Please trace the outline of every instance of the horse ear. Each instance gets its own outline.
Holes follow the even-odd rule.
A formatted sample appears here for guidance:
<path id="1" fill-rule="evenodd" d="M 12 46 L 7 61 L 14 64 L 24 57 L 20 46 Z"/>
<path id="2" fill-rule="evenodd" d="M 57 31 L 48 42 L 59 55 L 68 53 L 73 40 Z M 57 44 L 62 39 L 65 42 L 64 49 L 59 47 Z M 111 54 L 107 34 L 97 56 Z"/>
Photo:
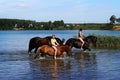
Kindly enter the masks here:
<path id="1" fill-rule="evenodd" d="M 65 41 L 65 38 L 63 38 L 62 41 Z"/>
<path id="2" fill-rule="evenodd" d="M 65 41 L 64 37 L 62 40 L 62 43 L 66 42 Z"/>

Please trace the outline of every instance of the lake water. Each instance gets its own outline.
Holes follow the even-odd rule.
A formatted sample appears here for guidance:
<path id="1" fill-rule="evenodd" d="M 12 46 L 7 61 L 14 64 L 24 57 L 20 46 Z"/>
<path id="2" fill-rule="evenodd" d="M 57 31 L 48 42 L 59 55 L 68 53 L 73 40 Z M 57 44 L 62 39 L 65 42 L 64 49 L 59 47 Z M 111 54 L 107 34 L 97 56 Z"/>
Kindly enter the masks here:
<path id="1" fill-rule="evenodd" d="M 28 45 L 30 38 L 37 36 L 43 37 L 52 35 L 53 34 L 62 39 L 63 38 L 67 39 L 72 37 L 76 37 L 78 31 L 76 30 L 50 30 L 52 31 L 44 30 L 27 30 L 25 31 L 0 31 L 0 80 L 45 80 L 119 80 L 120 78 L 119 73 L 120 75 L 120 50 L 110 50 L 106 49 L 102 50 L 98 49 L 93 49 L 88 53 L 84 53 L 84 54 L 78 49 L 73 48 L 72 51 L 73 56 L 69 58 L 70 57 L 68 57 L 61 59 L 54 60 L 50 58 L 46 59 L 34 60 L 32 56 L 27 55 Z M 101 35 L 105 35 L 120 36 L 120 31 L 116 31 L 102 30 L 103 31 L 97 30 L 85 30 L 83 31 L 85 35 L 94 34 Z"/>

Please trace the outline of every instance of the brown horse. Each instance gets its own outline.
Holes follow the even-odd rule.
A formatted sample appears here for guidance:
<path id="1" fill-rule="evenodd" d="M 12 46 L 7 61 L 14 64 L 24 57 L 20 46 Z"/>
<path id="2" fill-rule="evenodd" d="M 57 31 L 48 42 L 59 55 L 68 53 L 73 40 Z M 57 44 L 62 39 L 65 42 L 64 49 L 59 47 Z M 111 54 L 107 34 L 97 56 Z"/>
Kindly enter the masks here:
<path id="1" fill-rule="evenodd" d="M 31 49 L 35 49 L 34 52 L 35 54 L 38 48 L 39 47 L 43 45 L 50 45 L 50 41 L 52 37 L 50 36 L 48 36 L 44 38 L 38 37 L 34 37 L 30 39 L 29 44 L 28 53 L 29 53 L 33 50 Z M 64 39 L 62 40 L 56 37 L 56 39 L 59 44 L 59 45 L 63 45 L 63 44 L 65 40 Z"/>
<path id="2" fill-rule="evenodd" d="M 54 56 L 55 51 L 51 46 L 47 45 L 42 45 L 44 46 L 39 47 L 37 51 L 37 53 L 36 53 L 34 58 L 37 58 L 41 52 L 41 56 L 47 55 L 52 56 Z M 65 45 L 58 45 L 57 47 L 56 45 L 57 51 L 56 57 L 57 56 L 58 57 L 62 57 L 63 56 L 63 52 L 66 52 L 69 57 L 71 54 L 71 46 Z"/>

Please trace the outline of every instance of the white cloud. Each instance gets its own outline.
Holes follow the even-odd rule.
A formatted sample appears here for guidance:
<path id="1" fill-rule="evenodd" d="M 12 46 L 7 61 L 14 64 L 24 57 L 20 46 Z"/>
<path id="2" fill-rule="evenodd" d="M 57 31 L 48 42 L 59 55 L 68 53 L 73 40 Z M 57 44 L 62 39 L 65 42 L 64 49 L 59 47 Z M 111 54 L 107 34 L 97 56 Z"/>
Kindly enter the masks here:
<path id="1" fill-rule="evenodd" d="M 28 4 L 24 3 L 15 3 L 17 4 L 12 4 L 13 7 L 18 7 L 23 8 L 28 7 Z"/>
<path id="2" fill-rule="evenodd" d="M 16 3 L 12 3 L 9 5 L 15 8 L 25 8 L 30 6 L 26 3 L 18 2 Z"/>

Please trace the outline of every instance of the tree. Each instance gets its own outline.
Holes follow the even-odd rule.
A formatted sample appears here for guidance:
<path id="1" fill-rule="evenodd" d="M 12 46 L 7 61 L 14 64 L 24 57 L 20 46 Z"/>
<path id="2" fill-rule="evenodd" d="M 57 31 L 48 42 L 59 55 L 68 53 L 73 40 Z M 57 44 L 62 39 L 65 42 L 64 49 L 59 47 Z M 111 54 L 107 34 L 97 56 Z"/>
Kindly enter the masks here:
<path id="1" fill-rule="evenodd" d="M 50 30 L 54 29 L 52 28 L 53 26 L 51 21 L 48 22 L 49 27 L 49 31 Z"/>
<path id="2" fill-rule="evenodd" d="M 116 22 L 120 23 L 120 18 L 118 18 L 117 17 Z"/>
<path id="3" fill-rule="evenodd" d="M 114 16 L 113 14 L 110 18 L 110 24 L 115 24 L 116 18 L 115 14 Z"/>

